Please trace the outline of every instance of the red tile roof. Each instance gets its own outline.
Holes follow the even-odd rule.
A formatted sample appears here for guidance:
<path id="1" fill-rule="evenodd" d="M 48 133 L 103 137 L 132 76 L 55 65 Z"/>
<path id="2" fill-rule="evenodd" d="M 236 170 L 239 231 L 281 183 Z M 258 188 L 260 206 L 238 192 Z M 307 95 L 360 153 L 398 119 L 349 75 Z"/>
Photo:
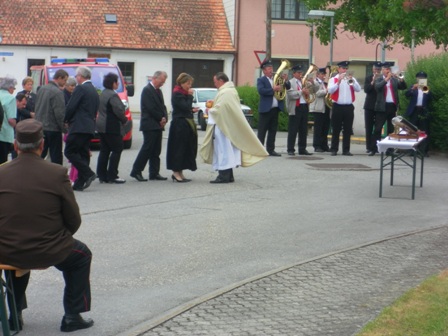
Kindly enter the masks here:
<path id="1" fill-rule="evenodd" d="M 68 47 L 118 48 L 131 49 L 219 52 L 234 52 L 223 6 L 222 0 L 77 0 L 2 0 L 0 15 L 0 32 L 3 36 L 3 45 L 63 46 Z M 105 14 L 116 14 L 118 23 L 105 23 Z"/>

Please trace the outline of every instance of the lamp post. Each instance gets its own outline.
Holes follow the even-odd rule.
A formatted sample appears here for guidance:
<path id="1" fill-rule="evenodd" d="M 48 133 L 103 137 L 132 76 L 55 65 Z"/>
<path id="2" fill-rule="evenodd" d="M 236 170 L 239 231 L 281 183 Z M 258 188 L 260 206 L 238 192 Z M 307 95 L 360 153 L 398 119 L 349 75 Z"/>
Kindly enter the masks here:
<path id="1" fill-rule="evenodd" d="M 319 10 L 310 10 L 308 14 L 308 18 L 315 19 L 321 19 L 325 17 L 329 17 L 331 18 L 330 37 L 330 67 L 332 66 L 333 62 L 333 36 L 334 18 L 335 12 L 333 11 Z"/>
<path id="2" fill-rule="evenodd" d="M 414 26 L 411 30 L 411 38 L 412 36 L 411 45 L 411 62 L 414 63 L 415 63 L 414 56 L 415 40 L 416 31 L 417 31 L 415 27 Z"/>
<path id="3" fill-rule="evenodd" d="M 309 50 L 309 65 L 311 65 L 312 61 L 313 50 L 313 46 L 314 28 L 314 24 L 312 23 L 309 25 L 310 29 L 310 33 Z"/>

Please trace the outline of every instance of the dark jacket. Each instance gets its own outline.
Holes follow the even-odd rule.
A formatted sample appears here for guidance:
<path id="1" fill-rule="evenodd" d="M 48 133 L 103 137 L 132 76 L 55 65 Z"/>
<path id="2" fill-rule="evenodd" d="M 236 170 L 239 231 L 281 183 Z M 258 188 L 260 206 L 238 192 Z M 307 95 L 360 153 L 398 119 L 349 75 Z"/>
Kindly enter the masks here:
<path id="1" fill-rule="evenodd" d="M 264 76 L 257 79 L 257 90 L 260 97 L 260 102 L 258 106 L 258 112 L 262 113 L 270 111 L 272 106 L 272 102 L 274 98 L 274 90 L 269 80 L 266 76 Z M 283 112 L 284 104 L 284 100 L 278 100 L 278 108 Z M 285 87 L 288 91 L 291 87 L 290 81 L 285 81 Z"/>
<path id="2" fill-rule="evenodd" d="M 409 117 L 414 113 L 415 108 L 417 104 L 418 94 L 418 90 L 414 90 L 412 85 L 406 92 L 405 95 L 406 97 L 410 98 L 410 102 L 407 108 L 405 115 Z M 423 93 L 422 106 L 427 110 L 428 110 L 429 104 L 432 98 L 432 94 L 433 93 L 429 92 L 427 93 Z"/>
<path id="3" fill-rule="evenodd" d="M 172 101 L 173 111 L 172 116 L 173 120 L 177 118 L 182 118 L 193 119 L 192 104 L 193 100 L 193 96 L 191 95 L 187 95 L 180 92 L 173 91 L 172 96 Z"/>
<path id="4" fill-rule="evenodd" d="M 122 126 L 126 123 L 128 119 L 125 115 L 125 107 L 123 103 L 118 95 L 114 90 L 108 89 L 104 89 L 100 97 L 100 102 L 98 115 L 96 121 L 96 125 L 98 133 L 117 134 L 123 134 L 122 130 Z"/>
<path id="5" fill-rule="evenodd" d="M 363 108 L 367 110 L 374 110 L 377 96 L 377 92 L 373 83 L 372 82 L 374 76 L 373 74 L 366 77 L 364 87 L 364 91 L 366 94 L 365 100 Z"/>
<path id="6" fill-rule="evenodd" d="M 65 120 L 69 125 L 69 133 L 86 133 L 94 135 L 95 129 L 95 121 L 99 106 L 99 95 L 91 81 L 87 81 L 80 85 L 77 85 L 66 107 Z M 61 92 L 63 97 L 62 90 Z"/>
<path id="7" fill-rule="evenodd" d="M 35 119 L 42 122 L 44 131 L 52 131 L 61 132 L 65 131 L 64 123 L 65 107 L 64 97 L 62 92 L 55 82 L 52 81 L 47 84 L 40 87 L 37 94 L 36 100 Z"/>
<path id="8" fill-rule="evenodd" d="M 163 95 L 161 91 L 158 93 L 152 84 L 148 83 L 142 90 L 140 108 L 141 106 L 141 114 L 140 131 L 144 131 L 159 130 L 164 129 L 160 126 L 160 122 L 164 116 L 167 120 L 168 119 L 166 106 L 165 105 Z"/>
<path id="9" fill-rule="evenodd" d="M 385 99 L 384 90 L 386 90 L 386 86 L 387 82 L 384 80 L 383 76 L 379 76 L 381 77 L 377 78 L 374 84 L 377 92 L 377 96 L 375 106 L 375 111 L 380 112 L 386 112 L 386 103 Z M 398 90 L 405 90 L 407 87 L 405 81 L 400 81 L 393 77 L 390 79 L 392 87 L 393 94 L 396 99 L 397 111 L 399 107 L 399 101 Z"/>
<path id="10" fill-rule="evenodd" d="M 67 169 L 59 165 L 51 163 L 32 153 L 25 153 L 0 167 L 0 262 L 25 269 L 44 268 L 60 263 L 69 255 L 74 243 L 73 236 L 80 226 L 81 218 L 78 206 L 67 173 Z"/>
<path id="11" fill-rule="evenodd" d="M 34 93 L 23 90 L 19 92 L 16 94 L 22 93 L 26 96 L 27 102 L 26 107 L 23 109 L 18 109 L 17 112 L 17 121 L 19 121 L 31 118 L 31 112 L 35 112 L 36 94 Z"/>

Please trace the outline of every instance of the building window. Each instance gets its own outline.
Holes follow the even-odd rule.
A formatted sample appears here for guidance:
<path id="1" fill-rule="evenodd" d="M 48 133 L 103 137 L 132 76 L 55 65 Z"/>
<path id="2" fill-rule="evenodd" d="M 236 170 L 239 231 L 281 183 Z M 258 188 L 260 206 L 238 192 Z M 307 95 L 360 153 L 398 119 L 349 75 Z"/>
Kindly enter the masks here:
<path id="1" fill-rule="evenodd" d="M 273 0 L 272 5 L 272 19 L 287 20 L 307 20 L 308 10 L 305 5 L 302 1 L 292 0 Z"/>
<path id="2" fill-rule="evenodd" d="M 30 71 L 31 66 L 40 65 L 45 65 L 45 59 L 28 59 L 27 62 L 27 76 L 31 76 L 31 69 Z"/>
<path id="3" fill-rule="evenodd" d="M 118 66 L 120 69 L 124 78 L 126 84 L 134 84 L 134 63 L 132 62 L 118 62 Z"/>

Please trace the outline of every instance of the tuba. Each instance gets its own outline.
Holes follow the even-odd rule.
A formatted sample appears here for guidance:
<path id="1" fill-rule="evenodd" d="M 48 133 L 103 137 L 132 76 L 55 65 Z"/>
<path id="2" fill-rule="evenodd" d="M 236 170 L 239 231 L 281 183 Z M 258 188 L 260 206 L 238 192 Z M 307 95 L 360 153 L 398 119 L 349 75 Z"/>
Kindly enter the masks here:
<path id="1" fill-rule="evenodd" d="M 312 74 L 313 76 L 317 73 L 318 69 L 318 68 L 315 64 L 311 63 L 307 71 L 303 77 L 302 80 L 302 88 L 306 88 L 310 91 L 309 95 L 305 96 L 304 98 L 308 105 L 315 101 L 315 93 L 311 91 L 314 91 L 312 83 L 311 83 L 309 78 Z"/>
<path id="2" fill-rule="evenodd" d="M 327 82 L 338 73 L 338 66 L 327 66 L 328 69 L 329 67 L 329 76 Z M 331 110 L 333 103 L 333 102 L 331 98 L 331 94 L 327 93 L 325 97 L 325 103 Z"/>
<path id="3" fill-rule="evenodd" d="M 283 59 L 280 66 L 274 76 L 273 83 L 274 86 L 279 85 L 283 87 L 282 91 L 275 91 L 274 93 L 274 97 L 278 100 L 280 101 L 285 99 L 286 95 L 286 89 L 284 86 L 285 82 L 283 78 L 282 79 L 281 74 L 283 71 L 291 68 L 291 65 L 289 61 L 285 59 Z"/>

